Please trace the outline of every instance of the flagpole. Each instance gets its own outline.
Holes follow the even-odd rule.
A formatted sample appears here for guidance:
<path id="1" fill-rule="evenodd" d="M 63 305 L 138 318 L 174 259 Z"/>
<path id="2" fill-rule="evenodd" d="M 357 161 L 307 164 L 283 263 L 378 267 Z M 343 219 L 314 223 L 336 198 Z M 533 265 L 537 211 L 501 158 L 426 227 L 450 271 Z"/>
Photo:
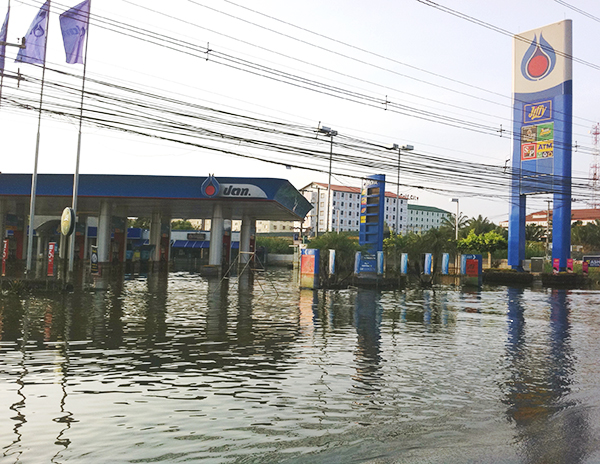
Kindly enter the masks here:
<path id="1" fill-rule="evenodd" d="M 72 206 L 75 225 L 73 232 L 70 238 L 69 261 L 69 279 L 73 281 L 73 276 L 75 249 L 75 242 L 77 222 L 77 206 L 79 182 L 79 170 L 81 149 L 83 110 L 84 96 L 86 76 L 87 64 L 87 55 L 89 39 L 89 20 L 91 9 L 91 0 L 89 0 L 88 20 L 85 41 L 84 61 L 82 82 L 80 111 L 79 120 L 78 141 L 75 171 L 73 185 L 73 195 Z"/>
<path id="2" fill-rule="evenodd" d="M 43 97 L 45 80 L 47 47 L 47 42 L 49 31 L 51 2 L 48 0 L 48 14 L 44 44 L 44 53 L 41 88 L 39 106 L 38 125 L 34 165 L 34 169 L 32 178 L 30 206 L 27 250 L 26 273 L 29 276 L 32 266 L 33 244 L 33 230 L 35 215 L 35 205 L 37 185 L 37 174 L 39 153 L 42 110 Z"/>

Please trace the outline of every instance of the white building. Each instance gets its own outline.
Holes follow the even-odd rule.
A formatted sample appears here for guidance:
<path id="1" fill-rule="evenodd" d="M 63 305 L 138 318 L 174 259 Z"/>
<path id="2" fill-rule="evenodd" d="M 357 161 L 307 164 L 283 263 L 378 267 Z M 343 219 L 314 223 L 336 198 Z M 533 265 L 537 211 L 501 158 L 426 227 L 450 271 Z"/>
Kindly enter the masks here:
<path id="1" fill-rule="evenodd" d="M 360 231 L 360 205 L 361 189 L 357 187 L 351 187 L 335 185 L 331 185 L 331 192 L 328 192 L 328 184 L 314 182 L 299 190 L 314 207 L 307 215 L 303 224 L 304 234 L 314 236 L 330 230 L 339 232 L 348 231 Z M 397 197 L 394 193 L 386 192 L 384 218 L 391 230 L 395 230 L 397 225 L 400 233 L 406 232 L 408 223 L 407 214 L 407 198 L 403 196 Z M 326 205 L 329 201 L 329 210 Z M 326 217 L 329 211 L 329 218 Z"/>
<path id="2" fill-rule="evenodd" d="M 256 233 L 283 233 L 287 234 L 300 232 L 300 221 L 279 221 L 257 220 L 256 223 Z"/>
<path id="3" fill-rule="evenodd" d="M 442 225 L 444 218 L 449 217 L 451 213 L 447 211 L 434 207 L 417 205 L 408 205 L 408 221 L 407 230 L 408 232 L 421 233 L 433 228 L 438 228 Z"/>
<path id="4" fill-rule="evenodd" d="M 582 225 L 586 225 L 590 223 L 595 223 L 596 220 L 600 220 L 600 209 L 571 209 L 571 224 L 581 221 Z M 526 225 L 534 224 L 545 228 L 552 225 L 553 210 L 543 210 L 526 215 Z M 501 227 L 508 228 L 509 224 L 509 220 L 499 222 Z M 548 219 L 550 219 L 550 223 L 548 225 Z"/>

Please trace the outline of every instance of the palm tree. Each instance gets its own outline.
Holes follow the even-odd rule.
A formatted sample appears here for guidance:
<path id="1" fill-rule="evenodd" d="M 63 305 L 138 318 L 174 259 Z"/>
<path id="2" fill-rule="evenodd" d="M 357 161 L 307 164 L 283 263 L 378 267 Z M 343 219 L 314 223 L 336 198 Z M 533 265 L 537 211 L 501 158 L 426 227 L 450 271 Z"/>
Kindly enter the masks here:
<path id="1" fill-rule="evenodd" d="M 467 221 L 467 233 L 473 231 L 477 235 L 481 235 L 492 231 L 496 229 L 496 225 L 490 221 L 487 217 L 483 218 L 481 214 L 476 218 L 472 218 Z"/>
<path id="2" fill-rule="evenodd" d="M 455 237 L 456 229 L 456 214 L 450 214 L 444 217 L 441 222 L 440 230 L 447 232 L 447 231 L 451 231 L 453 237 Z M 466 228 L 468 220 L 465 215 L 460 214 L 459 217 L 458 224 L 459 238 L 462 236 L 466 236 L 468 232 L 464 234 L 464 229 Z"/>
<path id="3" fill-rule="evenodd" d="M 527 224 L 525 229 L 526 241 L 533 241 L 537 242 L 542 241 L 545 237 L 546 233 L 545 228 L 537 224 Z"/>

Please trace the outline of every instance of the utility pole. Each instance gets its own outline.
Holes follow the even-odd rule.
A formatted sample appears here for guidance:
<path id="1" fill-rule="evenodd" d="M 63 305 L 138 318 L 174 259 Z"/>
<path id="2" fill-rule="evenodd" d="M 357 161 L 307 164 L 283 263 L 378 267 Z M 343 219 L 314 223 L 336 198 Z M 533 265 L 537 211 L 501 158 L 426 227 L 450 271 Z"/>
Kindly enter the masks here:
<path id="1" fill-rule="evenodd" d="M 545 248 L 546 260 L 550 259 L 549 254 L 549 235 L 550 215 L 550 206 L 551 200 L 546 200 L 548 204 L 547 211 L 546 232 L 546 241 Z"/>
<path id="2" fill-rule="evenodd" d="M 332 168 L 333 146 L 333 137 L 338 135 L 337 131 L 325 126 L 321 126 L 318 130 L 318 133 L 323 133 L 330 137 L 330 148 L 329 167 L 328 190 L 328 197 L 326 213 L 326 232 L 331 232 L 330 215 L 330 211 L 331 209 L 330 204 L 332 200 L 331 186 Z"/>

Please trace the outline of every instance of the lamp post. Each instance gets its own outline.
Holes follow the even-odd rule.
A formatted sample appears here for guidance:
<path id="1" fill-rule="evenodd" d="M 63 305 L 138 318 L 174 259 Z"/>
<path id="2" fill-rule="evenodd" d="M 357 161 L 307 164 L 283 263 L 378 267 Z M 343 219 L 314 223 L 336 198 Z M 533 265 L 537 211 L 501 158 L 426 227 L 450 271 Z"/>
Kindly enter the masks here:
<path id="1" fill-rule="evenodd" d="M 322 133 L 328 135 L 330 138 L 330 149 L 329 166 L 328 189 L 328 194 L 326 213 L 326 232 L 330 232 L 329 214 L 330 216 L 330 204 L 332 196 L 331 191 L 332 164 L 333 146 L 333 137 L 338 135 L 337 131 L 325 126 L 318 127 L 318 133 Z"/>
<path id="2" fill-rule="evenodd" d="M 401 163 L 400 165 L 401 157 L 401 150 L 410 151 L 414 150 L 414 146 L 410 145 L 406 145 L 401 147 L 397 144 L 393 144 L 390 149 L 398 150 L 398 157 L 397 180 L 396 205 L 396 211 L 395 232 L 397 236 L 399 233 L 399 226 L 398 222 L 399 214 L 399 195 L 400 177 Z"/>
<path id="3" fill-rule="evenodd" d="M 455 239 L 457 247 L 456 255 L 455 260 L 455 273 L 459 275 L 458 262 L 458 235 L 459 213 L 459 199 L 457 198 L 453 198 L 449 201 L 454 202 L 456 202 L 456 206 L 455 227 Z"/>

